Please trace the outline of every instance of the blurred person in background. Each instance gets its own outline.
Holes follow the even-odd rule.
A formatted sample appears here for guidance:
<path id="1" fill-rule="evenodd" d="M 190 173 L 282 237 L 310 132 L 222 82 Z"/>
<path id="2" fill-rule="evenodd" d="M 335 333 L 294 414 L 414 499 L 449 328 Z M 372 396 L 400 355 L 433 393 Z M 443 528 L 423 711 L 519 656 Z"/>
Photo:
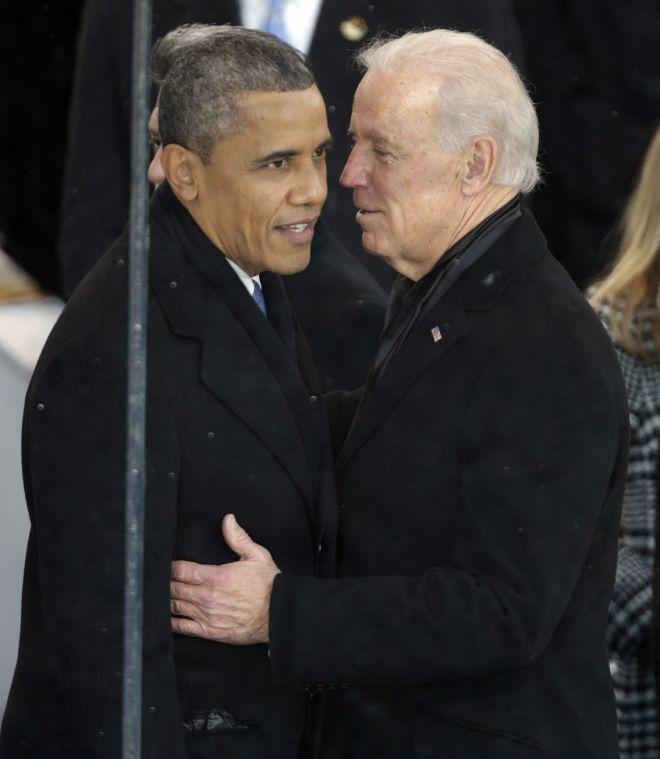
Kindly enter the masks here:
<path id="1" fill-rule="evenodd" d="M 541 152 L 544 168 L 544 183 L 534 195 L 533 210 L 553 252 L 582 291 L 609 270 L 615 256 L 599 243 L 619 218 L 635 181 L 635 174 L 659 116 L 660 57 L 657 50 L 660 37 L 660 4 L 655 0 L 636 0 L 626 3 L 597 0 L 536 0 L 532 2 L 516 0 L 515 4 L 526 56 L 527 74 L 538 109 L 541 132 Z"/>
<path id="2" fill-rule="evenodd" d="M 637 185 L 628 203 L 622 223 L 622 240 L 617 259 L 610 273 L 594 287 L 590 299 L 613 340 L 627 388 L 630 419 L 630 455 L 622 518 L 616 582 L 610 612 L 608 639 L 617 706 L 621 759 L 655 759 L 660 756 L 660 721 L 658 715 L 656 669 L 659 637 L 658 602 L 654 597 L 658 569 L 656 514 L 658 491 L 658 455 L 660 435 L 660 126 L 648 149 Z"/>

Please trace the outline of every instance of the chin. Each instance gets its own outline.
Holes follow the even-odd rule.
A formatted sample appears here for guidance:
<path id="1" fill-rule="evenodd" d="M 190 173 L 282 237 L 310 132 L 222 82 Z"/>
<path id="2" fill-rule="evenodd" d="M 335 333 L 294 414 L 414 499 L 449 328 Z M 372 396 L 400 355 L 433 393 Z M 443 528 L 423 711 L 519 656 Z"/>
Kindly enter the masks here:
<path id="1" fill-rule="evenodd" d="M 309 249 L 304 255 L 299 254 L 295 257 L 293 256 L 282 262 L 278 268 L 277 273 L 285 276 L 298 273 L 306 269 L 310 262 L 311 257 Z"/>
<path id="2" fill-rule="evenodd" d="M 387 258 L 386 254 L 385 254 L 378 249 L 377 243 L 373 237 L 369 233 L 363 232 L 361 242 L 364 250 L 369 254 L 378 257 L 383 258 Z"/>

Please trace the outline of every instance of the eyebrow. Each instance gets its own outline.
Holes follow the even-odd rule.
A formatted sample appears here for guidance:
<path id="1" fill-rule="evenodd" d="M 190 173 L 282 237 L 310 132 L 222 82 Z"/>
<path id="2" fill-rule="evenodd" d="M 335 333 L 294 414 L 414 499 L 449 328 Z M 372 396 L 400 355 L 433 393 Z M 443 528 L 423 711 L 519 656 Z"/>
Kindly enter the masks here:
<path id="1" fill-rule="evenodd" d="M 267 163 L 300 155 L 301 151 L 293 150 L 284 150 L 282 151 L 276 151 L 258 158 L 253 161 L 254 165 Z M 329 138 L 317 146 L 314 150 L 323 149 L 330 149 L 333 144 L 333 138 Z"/>
<path id="2" fill-rule="evenodd" d="M 388 137 L 383 133 L 372 130 L 365 132 L 364 136 L 367 140 L 375 144 L 396 150 L 400 150 L 401 148 L 400 144 Z M 349 138 L 356 140 L 355 130 L 349 128 L 348 133 Z"/>

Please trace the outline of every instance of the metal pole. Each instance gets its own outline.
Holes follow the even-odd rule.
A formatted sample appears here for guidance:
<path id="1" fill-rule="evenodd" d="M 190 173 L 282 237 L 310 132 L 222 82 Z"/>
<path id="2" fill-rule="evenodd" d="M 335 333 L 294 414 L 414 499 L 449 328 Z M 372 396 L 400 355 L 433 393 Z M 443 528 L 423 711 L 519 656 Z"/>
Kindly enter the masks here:
<path id="1" fill-rule="evenodd" d="M 122 759 L 141 759 L 143 559 L 143 541 L 145 478 L 145 436 L 148 251 L 149 247 L 148 204 L 148 145 L 147 134 L 150 74 L 151 24 L 151 0 L 134 0 L 133 11 L 132 113 L 131 120 L 131 176 L 129 234 L 127 435 L 124 620 L 124 657 L 122 715 Z"/>

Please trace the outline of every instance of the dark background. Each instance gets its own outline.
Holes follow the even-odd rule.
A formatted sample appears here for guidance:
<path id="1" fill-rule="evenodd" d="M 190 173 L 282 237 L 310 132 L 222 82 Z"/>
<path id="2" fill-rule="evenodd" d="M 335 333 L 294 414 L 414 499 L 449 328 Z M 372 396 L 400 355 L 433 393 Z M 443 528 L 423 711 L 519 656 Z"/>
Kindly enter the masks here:
<path id="1" fill-rule="evenodd" d="M 539 111 L 542 135 L 541 154 L 545 183 L 535 194 L 532 204 L 553 251 L 582 288 L 605 265 L 610 251 L 600 243 L 616 222 L 658 118 L 660 95 L 660 4 L 655 0 L 628 0 L 624 3 L 607 0 L 516 0 L 516 9 L 526 60 L 525 76 Z M 55 247 L 65 151 L 69 101 L 75 61 L 75 45 L 83 0 L 50 3 L 0 0 L 0 91 L 3 97 L 0 124 L 0 239 L 4 248 L 49 291 L 59 292 Z"/>

